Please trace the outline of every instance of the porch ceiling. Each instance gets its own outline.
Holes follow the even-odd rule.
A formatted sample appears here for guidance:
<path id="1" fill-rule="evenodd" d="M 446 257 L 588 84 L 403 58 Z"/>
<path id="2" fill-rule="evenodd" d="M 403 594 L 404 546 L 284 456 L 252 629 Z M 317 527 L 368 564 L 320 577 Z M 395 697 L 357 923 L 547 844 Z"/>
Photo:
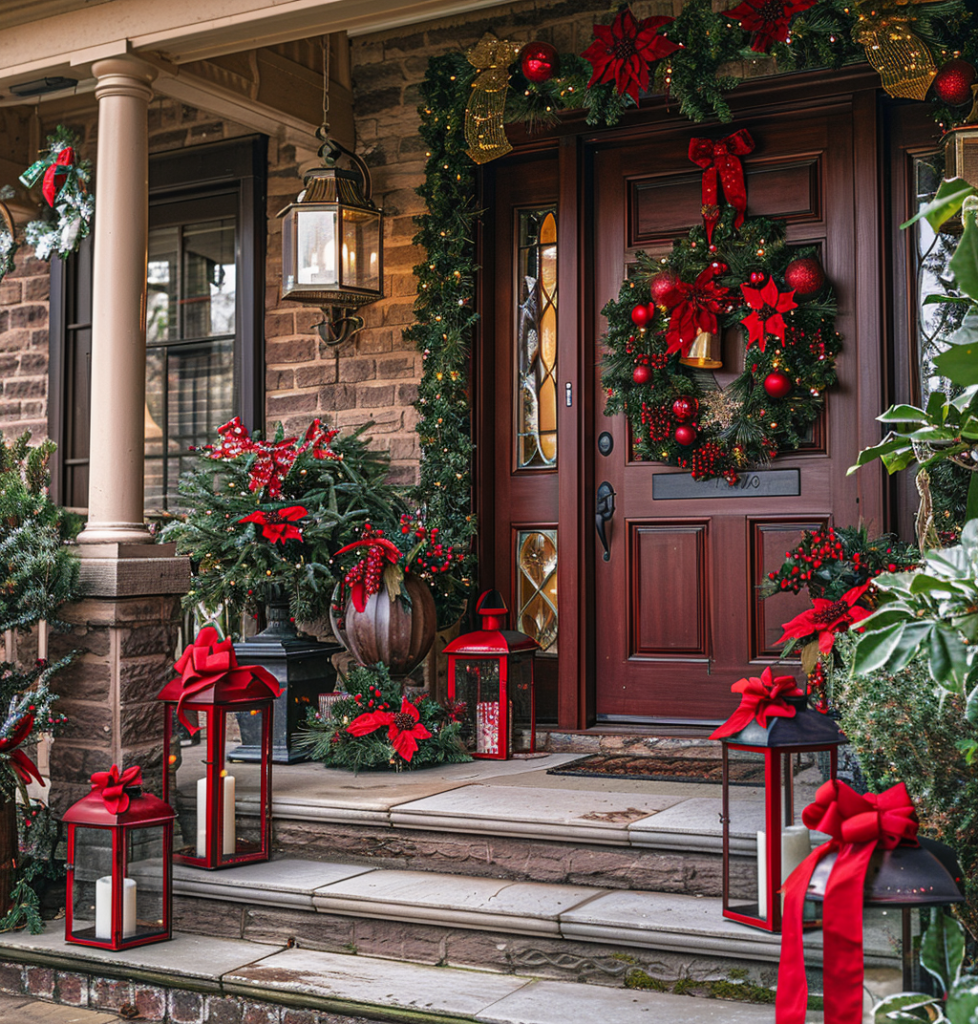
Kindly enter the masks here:
<path id="1" fill-rule="evenodd" d="M 4 4 L 0 24 L 0 86 L 53 74 L 66 74 L 99 58 L 127 51 L 160 54 L 177 64 L 339 30 L 358 35 L 491 6 L 499 0 L 171 0 L 164 4 L 149 4 L 141 0 L 15 0 Z"/>

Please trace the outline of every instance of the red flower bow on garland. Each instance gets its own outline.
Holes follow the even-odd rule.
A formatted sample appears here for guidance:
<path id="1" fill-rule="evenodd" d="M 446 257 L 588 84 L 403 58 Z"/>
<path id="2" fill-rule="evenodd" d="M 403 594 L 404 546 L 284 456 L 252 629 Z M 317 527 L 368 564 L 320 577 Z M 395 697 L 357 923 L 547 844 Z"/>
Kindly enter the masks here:
<path id="1" fill-rule="evenodd" d="M 757 289 L 745 283 L 741 285 L 741 291 L 747 304 L 751 311 L 741 322 L 748 330 L 748 342 L 747 347 L 756 342 L 761 352 L 765 351 L 767 335 L 773 335 L 779 338 L 784 348 L 785 332 L 786 327 L 782 314 L 798 307 L 794 299 L 794 291 L 781 293 L 770 277 L 761 289 Z"/>
<path id="2" fill-rule="evenodd" d="M 124 770 L 121 774 L 117 765 L 113 764 L 109 771 L 94 773 L 91 777 L 92 788 L 99 791 L 106 809 L 113 815 L 123 814 L 129 808 L 130 798 L 125 789 L 141 787 L 143 783 L 140 766 L 133 766 Z"/>
<path id="3" fill-rule="evenodd" d="M 349 551 L 365 547 L 367 551 L 363 558 L 348 571 L 344 578 L 344 584 L 350 587 L 351 596 L 357 612 L 364 612 L 369 596 L 379 593 L 383 579 L 386 564 L 396 565 L 401 557 L 401 551 L 393 543 L 377 533 L 372 533 L 368 527 L 364 530 L 365 536 L 360 540 L 346 545 L 336 552 L 336 557 Z"/>
<path id="4" fill-rule="evenodd" d="M 721 312 L 730 290 L 717 284 L 714 279 L 721 271 L 711 265 L 702 271 L 692 284 L 680 281 L 665 295 L 663 302 L 672 312 L 666 333 L 667 353 L 679 352 L 684 357 L 688 355 L 691 344 L 700 331 L 714 333 L 718 331 L 717 313 Z"/>
<path id="5" fill-rule="evenodd" d="M 54 208 L 57 197 L 67 180 L 68 176 L 68 169 L 76 162 L 73 147 L 67 146 L 59 152 L 54 162 L 45 171 L 42 184 L 42 195 L 50 207 Z"/>
<path id="6" fill-rule="evenodd" d="M 835 635 L 846 631 L 853 625 L 870 616 L 873 612 L 855 603 L 864 595 L 871 584 L 867 583 L 847 591 L 838 602 L 820 598 L 813 598 L 813 608 L 806 610 L 782 626 L 785 632 L 777 643 L 782 644 L 791 639 L 802 640 L 816 633 L 819 651 L 824 654 L 832 651 Z"/>
<path id="7" fill-rule="evenodd" d="M 676 51 L 679 46 L 658 34 L 658 29 L 674 20 L 670 17 L 649 17 L 638 23 L 628 7 L 617 15 L 611 27 L 595 23 L 592 30 L 596 40 L 581 55 L 593 65 L 593 73 L 588 85 L 589 90 L 596 84 L 614 82 L 619 95 L 628 94 L 637 105 L 640 90 L 645 91 L 649 85 L 649 64 Z"/>
<path id="8" fill-rule="evenodd" d="M 354 719 L 346 729 L 353 736 L 363 736 L 386 726 L 388 730 L 388 737 L 397 753 L 409 763 L 418 748 L 418 740 L 430 738 L 431 733 L 420 721 L 420 714 L 417 708 L 405 697 L 399 712 L 385 711 L 376 711 L 363 714 Z"/>
<path id="9" fill-rule="evenodd" d="M 301 506 L 289 506 L 277 510 L 265 511 L 258 510 L 238 520 L 239 523 L 253 522 L 261 526 L 262 536 L 274 543 L 281 541 L 283 546 L 287 540 L 294 539 L 302 542 L 303 536 L 301 530 L 292 524 L 300 520 L 308 514 L 307 509 Z"/>
<path id="10" fill-rule="evenodd" d="M 25 714 L 16 722 L 10 735 L 0 740 L 0 754 L 6 754 L 12 768 L 26 785 L 36 780 L 43 787 L 45 785 L 37 767 L 28 755 L 21 750 L 17 749 L 27 738 L 33 730 L 35 720 L 33 715 Z"/>
<path id="11" fill-rule="evenodd" d="M 702 213 L 708 240 L 712 244 L 712 233 L 720 217 L 718 188 L 722 187 L 724 196 L 729 204 L 736 210 L 734 228 L 739 230 L 744 222 L 747 204 L 746 189 L 740 157 L 752 152 L 755 146 L 753 139 L 746 130 L 740 130 L 722 139 L 692 138 L 689 147 L 689 159 L 704 170 L 702 182 Z"/>
<path id="12" fill-rule="evenodd" d="M 254 680 L 261 681 L 273 696 L 278 697 L 283 690 L 274 676 L 261 666 L 238 666 L 231 639 L 221 641 L 215 628 L 209 625 L 200 631 L 193 644 L 188 645 L 174 667 L 179 677 L 171 681 L 160 693 L 158 699 L 169 700 L 177 698 L 177 717 L 193 736 L 200 728 L 191 724 L 183 709 L 184 702 L 203 690 L 222 684 L 222 695 L 228 698 L 245 691 Z"/>
<path id="13" fill-rule="evenodd" d="M 267 486 L 270 499 L 280 496 L 282 482 L 294 463 L 299 453 L 295 448 L 296 436 L 277 442 L 256 441 L 250 437 L 248 429 L 242 424 L 238 416 L 217 429 L 223 440 L 218 446 L 203 446 L 211 449 L 211 458 L 220 460 L 233 459 L 242 454 L 254 454 L 256 457 L 249 474 L 249 488 L 253 493 Z"/>
<path id="14" fill-rule="evenodd" d="M 766 54 L 774 42 L 787 42 L 789 25 L 793 16 L 813 6 L 818 0 L 788 0 L 784 3 L 779 0 L 745 0 L 736 7 L 723 13 L 727 17 L 739 21 L 744 31 L 754 33 L 751 45 L 753 51 Z"/>
<path id="15" fill-rule="evenodd" d="M 818 789 L 814 803 L 805 808 L 801 817 L 808 828 L 830 834 L 831 840 L 815 849 L 795 870 L 784 883 L 784 911 L 781 955 L 776 997 L 776 1024 L 803 1024 L 806 1018 L 808 994 L 804 963 L 802 917 L 804 901 L 815 866 L 827 853 L 838 852 L 825 892 L 823 911 L 823 984 L 825 1020 L 837 1024 L 860 1024 L 862 1018 L 864 967 L 863 942 L 863 895 L 867 869 L 875 849 L 891 850 L 901 844 L 917 846 L 918 819 L 906 787 L 901 782 L 878 795 L 860 795 L 844 783 L 831 779 Z"/>
<path id="16" fill-rule="evenodd" d="M 710 739 L 716 739 L 737 734 L 755 719 L 762 728 L 768 727 L 768 718 L 781 717 L 790 718 L 795 716 L 797 710 L 785 701 L 784 696 L 802 696 L 803 692 L 797 686 L 795 679 L 791 676 L 774 677 L 771 668 L 767 666 L 759 677 L 751 677 L 742 679 L 732 685 L 731 691 L 741 693 L 741 703 L 728 720 L 711 734 Z"/>
<path id="17" fill-rule="evenodd" d="M 297 449 L 298 453 L 302 453 L 311 447 L 313 457 L 320 460 L 327 459 L 342 461 L 344 457 L 331 449 L 330 442 L 341 432 L 338 428 L 330 429 L 323 426 L 317 417 L 309 426 L 304 437 L 304 443 Z"/>

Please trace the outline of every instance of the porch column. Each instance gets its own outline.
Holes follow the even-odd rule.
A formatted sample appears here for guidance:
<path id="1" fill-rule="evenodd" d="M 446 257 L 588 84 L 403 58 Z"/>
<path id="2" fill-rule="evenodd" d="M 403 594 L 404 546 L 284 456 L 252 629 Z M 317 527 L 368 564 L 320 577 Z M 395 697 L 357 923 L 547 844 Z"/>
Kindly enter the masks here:
<path id="1" fill-rule="evenodd" d="M 146 279 L 148 237 L 148 139 L 147 114 L 156 70 L 136 58 L 124 55 L 96 61 L 91 69 L 97 80 L 95 93 L 98 103 L 97 198 L 94 251 L 91 372 L 91 415 L 88 523 L 78 538 L 80 544 L 143 544 L 151 540 L 143 519 L 144 419 L 146 358 L 145 339 Z"/>

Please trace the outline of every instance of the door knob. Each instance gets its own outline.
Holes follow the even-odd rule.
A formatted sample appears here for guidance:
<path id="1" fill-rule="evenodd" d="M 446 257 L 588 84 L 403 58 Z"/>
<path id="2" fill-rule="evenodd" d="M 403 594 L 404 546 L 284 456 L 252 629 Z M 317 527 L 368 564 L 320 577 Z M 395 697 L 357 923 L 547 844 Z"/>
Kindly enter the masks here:
<path id="1" fill-rule="evenodd" d="M 606 523 L 610 522 L 614 515 L 615 509 L 615 492 L 611 484 L 606 481 L 599 485 L 596 496 L 595 520 L 597 532 L 603 548 L 603 561 L 610 561 L 610 553 L 606 530 Z"/>

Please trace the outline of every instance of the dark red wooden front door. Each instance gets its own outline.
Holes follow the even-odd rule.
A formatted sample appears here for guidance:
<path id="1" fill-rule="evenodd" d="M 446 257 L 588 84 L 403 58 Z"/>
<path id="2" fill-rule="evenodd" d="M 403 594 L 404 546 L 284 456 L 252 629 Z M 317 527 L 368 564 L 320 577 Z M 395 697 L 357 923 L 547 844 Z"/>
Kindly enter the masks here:
<path id="1" fill-rule="evenodd" d="M 690 137 L 748 128 L 757 148 L 745 161 L 749 214 L 785 219 L 790 244 L 817 244 L 840 303 L 837 325 L 845 344 L 838 361 L 839 383 L 828 395 L 823 417 L 806 449 L 779 457 L 772 468 L 798 468 L 801 492 L 795 496 L 756 497 L 748 474 L 733 491 L 723 480 L 701 485 L 702 497 L 653 500 L 653 477 L 680 471 L 657 464 L 632 461 L 624 417 L 605 418 L 599 374 L 594 376 L 594 437 L 607 430 L 615 442 L 608 457 L 591 445 L 594 489 L 607 480 L 616 493 L 616 510 L 610 525 L 610 560 L 604 561 L 598 544 L 586 568 L 595 588 L 594 657 L 595 710 L 599 720 L 693 721 L 723 719 L 733 704 L 730 683 L 776 659 L 780 624 L 800 610 L 806 599 L 780 596 L 761 602 L 755 590 L 764 573 L 777 566 L 802 529 L 828 522 L 882 526 L 882 494 L 877 475 L 845 476 L 880 404 L 880 302 L 873 93 L 859 92 L 823 100 L 744 110 L 732 125 L 708 130 L 674 123 L 607 145 L 595 140 L 593 162 L 594 198 L 593 325 L 599 359 L 604 322 L 598 311 L 618 290 L 633 252 L 662 253 L 700 217 L 700 172 L 687 158 Z M 724 340 L 724 370 L 715 372 L 721 385 L 743 369 L 744 347 L 738 331 Z"/>

